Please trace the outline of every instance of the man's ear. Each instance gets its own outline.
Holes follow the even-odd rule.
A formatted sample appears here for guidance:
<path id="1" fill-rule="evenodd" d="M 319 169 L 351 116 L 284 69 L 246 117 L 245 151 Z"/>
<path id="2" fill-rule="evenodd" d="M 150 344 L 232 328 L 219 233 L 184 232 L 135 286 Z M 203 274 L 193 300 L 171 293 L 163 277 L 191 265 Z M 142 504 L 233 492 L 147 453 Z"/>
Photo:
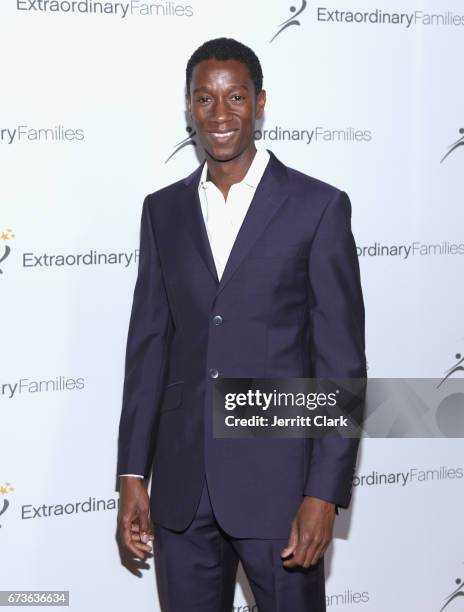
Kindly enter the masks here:
<path id="1" fill-rule="evenodd" d="M 258 94 L 256 100 L 256 111 L 255 118 L 257 119 L 261 119 L 264 113 L 264 110 L 266 102 L 266 92 L 265 90 L 261 90 Z"/>
<path id="2" fill-rule="evenodd" d="M 187 111 L 191 118 L 192 114 L 191 111 L 191 107 L 190 96 L 187 94 L 186 93 L 185 99 L 186 107 Z"/>

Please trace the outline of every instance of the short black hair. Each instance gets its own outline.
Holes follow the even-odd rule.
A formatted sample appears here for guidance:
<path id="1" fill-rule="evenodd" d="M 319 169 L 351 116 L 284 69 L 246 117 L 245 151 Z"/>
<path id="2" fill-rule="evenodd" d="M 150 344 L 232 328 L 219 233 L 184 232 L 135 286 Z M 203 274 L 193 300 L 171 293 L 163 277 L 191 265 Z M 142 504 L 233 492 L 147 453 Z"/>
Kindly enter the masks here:
<path id="1" fill-rule="evenodd" d="M 261 65 L 259 59 L 252 49 L 240 42 L 231 38 L 222 37 L 207 41 L 197 48 L 188 61 L 186 69 L 186 87 L 187 95 L 190 95 L 190 84 L 194 67 L 202 61 L 212 59 L 221 61 L 232 60 L 236 60 L 246 65 L 248 69 L 255 88 L 256 95 L 262 90 L 263 76 Z"/>

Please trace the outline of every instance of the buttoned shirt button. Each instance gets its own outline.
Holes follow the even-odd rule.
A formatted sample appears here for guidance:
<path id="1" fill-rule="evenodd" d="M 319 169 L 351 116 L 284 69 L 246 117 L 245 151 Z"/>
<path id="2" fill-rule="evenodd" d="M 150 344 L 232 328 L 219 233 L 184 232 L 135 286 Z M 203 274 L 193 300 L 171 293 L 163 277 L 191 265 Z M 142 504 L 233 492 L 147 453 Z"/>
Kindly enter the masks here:
<path id="1" fill-rule="evenodd" d="M 213 317 L 213 322 L 215 325 L 219 325 L 222 324 L 223 320 L 222 316 L 218 315 L 217 315 Z"/>
<path id="2" fill-rule="evenodd" d="M 218 378 L 219 376 L 219 371 L 217 369 L 213 368 L 212 367 L 209 371 L 210 377 L 214 379 Z"/>

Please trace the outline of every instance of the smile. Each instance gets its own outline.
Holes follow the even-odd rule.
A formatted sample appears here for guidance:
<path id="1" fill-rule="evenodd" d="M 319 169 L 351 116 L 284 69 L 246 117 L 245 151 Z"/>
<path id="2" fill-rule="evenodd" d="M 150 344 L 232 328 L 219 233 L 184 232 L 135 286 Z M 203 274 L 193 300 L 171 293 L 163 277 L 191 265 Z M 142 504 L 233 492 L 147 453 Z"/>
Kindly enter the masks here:
<path id="1" fill-rule="evenodd" d="M 223 142 L 229 139 L 237 130 L 228 130 L 230 131 L 218 132 L 209 132 L 209 136 L 221 142 Z"/>

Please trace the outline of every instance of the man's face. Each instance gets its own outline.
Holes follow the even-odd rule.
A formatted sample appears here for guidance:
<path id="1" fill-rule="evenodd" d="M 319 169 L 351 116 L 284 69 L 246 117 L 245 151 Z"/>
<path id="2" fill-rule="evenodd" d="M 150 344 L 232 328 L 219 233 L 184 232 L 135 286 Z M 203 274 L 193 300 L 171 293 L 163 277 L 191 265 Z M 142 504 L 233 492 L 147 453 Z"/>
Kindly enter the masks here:
<path id="1" fill-rule="evenodd" d="M 196 65 L 193 70 L 190 86 L 190 95 L 187 99 L 187 106 L 202 145 L 209 156 L 218 161 L 228 161 L 236 158 L 252 146 L 254 141 L 255 121 L 262 117 L 265 104 L 265 92 L 261 91 L 256 97 L 254 85 L 246 65 L 236 60 L 205 60 Z"/>

